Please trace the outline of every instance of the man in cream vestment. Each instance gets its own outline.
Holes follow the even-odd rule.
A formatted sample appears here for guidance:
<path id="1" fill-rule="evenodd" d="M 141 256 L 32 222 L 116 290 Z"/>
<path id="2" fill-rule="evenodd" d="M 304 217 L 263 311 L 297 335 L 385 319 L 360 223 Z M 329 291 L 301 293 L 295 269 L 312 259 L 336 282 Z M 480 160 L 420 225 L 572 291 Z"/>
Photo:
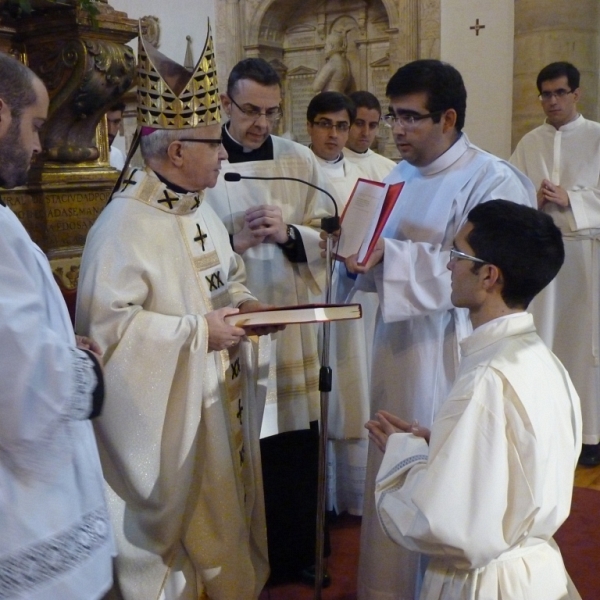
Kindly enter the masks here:
<path id="1" fill-rule="evenodd" d="M 510 161 L 529 177 L 538 190 L 538 207 L 550 214 L 563 233 L 566 254 L 565 265 L 556 278 L 533 303 L 532 310 L 539 334 L 568 369 L 582 402 L 583 424 L 583 449 L 580 462 L 592 466 L 600 463 L 600 228 L 600 124 L 586 119 L 576 109 L 580 94 L 578 69 L 568 63 L 552 63 L 540 71 L 537 81 L 542 107 L 546 115 L 546 122 L 524 136 L 518 144 Z"/>
<path id="2" fill-rule="evenodd" d="M 216 186 L 207 192 L 207 201 L 226 225 L 235 251 L 243 257 L 247 273 L 247 285 L 254 294 L 275 305 L 295 305 L 321 301 L 325 282 L 325 261 L 320 257 L 319 238 L 320 218 L 334 213 L 332 202 L 326 195 L 303 183 L 295 181 L 259 181 L 248 179 L 236 182 L 227 182 L 223 176 L 230 172 L 250 177 L 293 177 L 329 190 L 328 184 L 312 152 L 304 146 L 270 134 L 282 115 L 280 78 L 272 66 L 263 59 L 249 58 L 239 62 L 230 73 L 226 94 L 222 94 L 223 107 L 230 119 L 223 128 L 224 144 L 229 156 Z M 276 368 L 276 388 L 268 395 L 261 435 L 261 444 L 271 568 L 277 576 L 293 576 L 313 562 L 315 550 L 315 531 L 317 483 L 318 434 L 317 423 L 320 412 L 318 382 L 319 366 L 317 326 L 313 325 L 290 325 L 283 331 L 273 336 L 272 361 Z"/>
<path id="3" fill-rule="evenodd" d="M 466 312 L 453 307 L 450 298 L 450 280 L 446 265 L 452 240 L 473 206 L 493 199 L 504 198 L 534 207 L 535 191 L 530 181 L 507 163 L 472 145 L 462 131 L 466 107 L 466 92 L 460 73 L 448 64 L 433 60 L 422 60 L 407 64 L 396 72 L 388 84 L 391 112 L 388 116 L 397 146 L 403 159 L 385 180 L 390 183 L 405 181 L 404 186 L 371 259 L 363 269 L 351 258 L 346 261 L 348 268 L 368 274 L 357 279 L 357 288 L 377 291 L 381 305 L 376 324 L 371 381 L 372 412 L 383 409 L 430 427 L 453 382 L 458 364 L 458 341 L 470 333 Z M 419 578 L 418 555 L 392 543 L 385 536 L 377 519 L 373 491 L 381 457 L 377 449 L 370 446 L 361 537 L 358 592 L 360 600 L 413 600 Z"/>
<path id="4" fill-rule="evenodd" d="M 215 184 L 225 152 L 222 145 L 214 56 L 210 37 L 194 74 L 177 65 L 148 45 L 141 48 L 138 119 L 141 124 L 141 149 L 147 168 L 126 170 L 119 188 L 90 231 L 83 256 L 78 296 L 77 323 L 81 331 L 93 332 L 106 353 L 107 407 L 97 429 L 112 518 L 117 538 L 116 579 L 124 600 L 174 599 L 247 600 L 258 597 L 268 575 L 267 555 L 259 446 L 263 399 L 257 386 L 258 357 L 243 330 L 226 322 L 224 317 L 259 305 L 244 285 L 244 263 L 231 249 L 226 231 L 215 212 L 205 203 L 202 190 Z M 164 74 L 174 98 L 153 97 L 153 81 Z M 189 102 L 198 76 L 204 83 L 197 103 Z"/>
<path id="5" fill-rule="evenodd" d="M 429 556 L 420 600 L 504 600 L 529 599 L 562 600 L 581 598 L 567 575 L 559 549 L 551 538 L 570 512 L 574 473 L 581 442 L 581 414 L 578 396 L 564 367 L 536 334 L 532 316 L 525 310 L 533 296 L 555 276 L 565 257 L 560 232 L 547 214 L 500 199 L 474 207 L 455 239 L 448 266 L 452 274 L 452 303 L 469 309 L 474 332 L 460 343 L 462 359 L 454 386 L 437 414 L 430 432 L 383 411 L 367 424 L 373 440 L 385 454 L 377 479 L 376 502 L 382 528 L 394 542 Z"/>

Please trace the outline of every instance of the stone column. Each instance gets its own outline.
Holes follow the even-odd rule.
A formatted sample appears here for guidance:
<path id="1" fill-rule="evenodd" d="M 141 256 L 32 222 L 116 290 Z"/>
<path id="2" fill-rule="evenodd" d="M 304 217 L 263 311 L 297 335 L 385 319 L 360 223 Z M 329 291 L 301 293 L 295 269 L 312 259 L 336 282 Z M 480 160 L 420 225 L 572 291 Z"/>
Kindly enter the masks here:
<path id="1" fill-rule="evenodd" d="M 418 45 L 418 29 L 419 7 L 418 0 L 398 0 L 397 5 L 397 23 L 391 17 L 390 22 L 390 60 L 393 72 L 399 67 L 417 58 L 419 50 Z"/>
<path id="2" fill-rule="evenodd" d="M 246 34 L 242 31 L 241 24 L 245 17 L 243 8 L 240 4 L 240 0 L 222 0 L 215 3 L 215 13 L 216 23 L 214 29 L 215 49 L 218 62 L 220 92 L 225 92 L 227 79 L 232 68 L 243 58 L 243 45 L 246 41 Z"/>
<path id="3" fill-rule="evenodd" d="M 581 87 L 583 95 L 578 105 L 584 117 L 596 120 L 598 116 L 598 67 L 600 35 L 599 20 L 600 10 L 598 0 L 515 0 L 515 29 L 512 142 L 513 149 L 524 134 L 540 124 L 544 117 L 537 95 L 535 80 L 540 70 L 549 63 L 557 61 L 569 61 L 581 71 Z"/>

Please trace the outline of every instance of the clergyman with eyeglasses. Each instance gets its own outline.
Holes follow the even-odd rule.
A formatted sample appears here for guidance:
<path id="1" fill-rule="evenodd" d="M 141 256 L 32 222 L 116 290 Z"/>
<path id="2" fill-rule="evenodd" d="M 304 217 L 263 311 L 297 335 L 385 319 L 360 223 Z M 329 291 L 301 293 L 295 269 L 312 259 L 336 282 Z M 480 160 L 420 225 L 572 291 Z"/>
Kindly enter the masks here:
<path id="1" fill-rule="evenodd" d="M 241 255 L 246 266 L 248 287 L 263 299 L 277 305 L 298 305 L 320 299 L 325 281 L 325 261 L 320 257 L 319 230 L 321 217 L 333 214 L 334 208 L 330 199 L 310 186 L 294 181 L 260 181 L 244 179 L 238 182 L 227 182 L 222 175 L 231 172 L 253 177 L 291 177 L 303 180 L 323 188 L 330 189 L 313 153 L 305 146 L 271 134 L 282 117 L 282 95 L 280 76 L 268 62 L 260 58 L 247 58 L 236 64 L 230 73 L 226 92 L 221 97 L 223 108 L 229 120 L 222 129 L 223 142 L 229 156 L 215 187 L 207 192 L 207 200 L 228 228 L 235 252 Z M 271 572 L 277 576 L 295 577 L 314 563 L 317 490 L 319 396 L 318 383 L 319 362 L 316 325 L 292 325 L 275 335 L 273 362 L 276 366 L 276 393 L 269 394 L 263 420 L 261 445 Z"/>
<path id="2" fill-rule="evenodd" d="M 374 293 L 365 294 L 358 291 L 352 300 L 362 305 L 362 316 L 360 320 L 332 323 L 330 335 L 330 359 L 332 366 L 332 388 L 329 398 L 329 446 L 328 463 L 333 466 L 328 473 L 327 510 L 332 510 L 339 514 L 346 511 L 354 515 L 362 515 L 368 441 L 364 423 L 370 414 L 369 377 L 373 328 L 377 306 L 377 297 Z M 306 110 L 307 128 L 311 141 L 310 147 L 335 190 L 340 210 L 344 208 L 356 185 L 358 179 L 366 176 L 356 164 L 346 159 L 346 144 L 356 116 L 356 106 L 351 98 L 339 92 L 326 91 L 313 96 Z M 333 303 L 345 303 L 356 277 L 349 276 L 343 264 L 337 261 L 332 275 Z"/>
<path id="3" fill-rule="evenodd" d="M 582 600 L 571 581 L 553 537 L 570 513 L 575 467 L 581 444 L 581 414 L 579 398 L 563 365 L 537 335 L 532 315 L 526 310 L 532 299 L 555 277 L 565 259 L 561 232 L 546 213 L 502 199 L 477 204 L 468 214 L 468 220 L 455 237 L 447 267 L 451 273 L 451 300 L 454 305 L 468 310 L 474 333 L 460 342 L 461 363 L 455 381 L 430 430 L 380 410 L 366 425 L 371 440 L 385 455 L 377 478 L 376 493 L 377 510 L 386 534 L 398 544 L 424 553 L 429 559 L 419 600 Z"/>
<path id="4" fill-rule="evenodd" d="M 583 445 L 579 463 L 590 467 L 600 464 L 600 322 L 598 318 L 600 275 L 600 124 L 585 118 L 578 111 L 577 104 L 582 94 L 579 69 L 567 62 L 554 62 L 543 68 L 536 79 L 540 102 L 546 118 L 543 124 L 529 132 L 520 140 L 510 161 L 530 177 L 536 187 L 539 208 L 551 215 L 564 236 L 566 255 L 565 266 L 554 281 L 536 298 L 532 308 L 541 337 L 564 363 L 581 398 L 583 417 Z"/>
<path id="5" fill-rule="evenodd" d="M 173 599 L 249 600 L 258 598 L 268 576 L 266 536 L 259 453 L 260 418 L 265 399 L 264 386 L 258 386 L 256 355 L 268 354 L 268 337 L 261 336 L 258 349 L 246 336 L 246 331 L 225 321 L 226 316 L 263 307 L 245 285 L 242 259 L 232 251 L 225 226 L 204 200 L 204 190 L 215 185 L 222 162 L 227 156 L 222 144 L 216 67 L 210 31 L 205 48 L 193 73 L 166 57 L 140 36 L 138 83 L 138 118 L 145 169 L 126 169 L 118 189 L 89 232 L 83 255 L 79 282 L 76 324 L 80 332 L 94 332 L 106 358 L 106 403 L 96 430 L 118 551 L 115 563 L 116 586 L 109 598 L 126 600 Z"/>
<path id="6" fill-rule="evenodd" d="M 371 409 L 373 413 L 382 409 L 429 427 L 447 395 L 456 373 L 458 360 L 457 342 L 471 332 L 466 311 L 452 307 L 449 271 L 446 267 L 452 242 L 471 208 L 489 200 L 507 198 L 535 208 L 535 191 L 530 181 L 511 165 L 471 144 L 463 130 L 466 113 L 466 91 L 460 73 L 451 65 L 435 60 L 418 60 L 403 66 L 392 77 L 387 86 L 389 109 L 384 119 L 391 129 L 402 160 L 384 181 L 391 183 L 404 181 L 405 185 L 370 261 L 361 268 L 352 256 L 346 262 L 348 268 L 360 274 L 355 285 L 360 289 L 377 291 L 381 308 L 376 324 L 371 377 Z M 377 517 L 374 494 L 375 480 L 381 461 L 380 451 L 371 445 L 368 459 L 359 566 L 358 597 L 362 600 L 386 598 L 414 598 L 419 576 L 419 555 L 394 544 L 385 536 Z"/>

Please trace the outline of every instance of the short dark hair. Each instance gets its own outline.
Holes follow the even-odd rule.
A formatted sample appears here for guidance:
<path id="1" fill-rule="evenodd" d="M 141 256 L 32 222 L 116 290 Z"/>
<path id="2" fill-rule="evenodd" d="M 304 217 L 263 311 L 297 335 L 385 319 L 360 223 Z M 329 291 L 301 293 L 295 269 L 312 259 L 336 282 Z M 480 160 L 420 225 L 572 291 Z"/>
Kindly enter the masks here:
<path id="1" fill-rule="evenodd" d="M 477 257 L 498 267 L 502 273 L 503 279 L 502 297 L 506 305 L 511 308 L 526 308 L 534 297 L 556 276 L 564 261 L 564 247 L 561 232 L 547 213 L 506 200 L 492 200 L 478 205 L 468 213 L 468 221 L 474 226 L 466 239 Z M 476 265 L 477 270 L 482 265 Z"/>
<path id="2" fill-rule="evenodd" d="M 346 95 L 338 92 L 330 91 L 326 91 L 318 94 L 311 99 L 307 108 L 307 121 L 313 123 L 315 118 L 318 114 L 336 112 L 343 110 L 347 111 L 351 125 L 356 117 L 356 107 L 353 101 Z"/>
<path id="3" fill-rule="evenodd" d="M 32 71 L 21 62 L 5 53 L 0 52 L 0 98 L 9 106 L 12 118 L 20 118 L 23 109 L 35 103 L 37 99 L 35 91 L 33 88 L 33 82 L 36 76 Z"/>
<path id="4" fill-rule="evenodd" d="M 543 82 L 553 80 L 565 76 L 567 77 L 569 87 L 572 90 L 579 88 L 580 82 L 580 72 L 575 66 L 568 62 L 562 61 L 550 63 L 540 71 L 537 77 L 536 83 L 538 91 L 541 93 L 541 86 Z"/>
<path id="5" fill-rule="evenodd" d="M 248 58 L 238 62 L 233 68 L 229 76 L 227 86 L 227 93 L 230 98 L 239 80 L 248 79 L 264 86 L 272 86 L 277 85 L 281 87 L 281 80 L 278 74 L 272 66 L 265 60 L 261 58 Z"/>
<path id="6" fill-rule="evenodd" d="M 457 131 L 461 131 L 465 121 L 467 92 L 461 75 L 458 70 L 449 64 L 438 60 L 424 59 L 411 62 L 399 68 L 389 81 L 386 90 L 386 96 L 391 99 L 416 93 L 425 92 L 428 98 L 426 106 L 430 113 L 452 109 L 456 110 L 457 118 L 455 126 Z M 440 121 L 441 115 L 433 119 L 436 123 Z"/>
<path id="7" fill-rule="evenodd" d="M 365 108 L 371 110 L 377 110 L 380 116 L 382 112 L 380 103 L 376 96 L 370 92 L 361 90 L 359 91 L 352 92 L 349 96 L 352 100 L 357 108 Z"/>
<path id="8" fill-rule="evenodd" d="M 109 108 L 107 112 L 116 112 L 114 111 L 124 112 L 126 107 L 125 103 L 123 101 L 119 101 L 115 103 L 110 107 Z"/>

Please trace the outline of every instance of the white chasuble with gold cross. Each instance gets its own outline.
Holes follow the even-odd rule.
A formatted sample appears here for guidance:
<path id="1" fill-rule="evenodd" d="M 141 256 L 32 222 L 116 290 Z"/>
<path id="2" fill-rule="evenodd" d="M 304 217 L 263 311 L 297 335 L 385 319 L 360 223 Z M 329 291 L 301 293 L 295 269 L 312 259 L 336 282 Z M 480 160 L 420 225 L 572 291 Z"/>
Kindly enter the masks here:
<path id="1" fill-rule="evenodd" d="M 222 307 L 237 306 L 253 297 L 243 284 L 245 274 L 242 261 L 231 249 L 227 232 L 214 212 L 197 193 L 178 194 L 165 186 L 152 171 L 134 170 L 125 178 L 121 188 L 90 231 L 83 257 L 78 296 L 77 327 L 97 340 L 105 352 L 107 397 L 104 411 L 96 427 L 119 554 L 116 561 L 116 578 L 126 600 L 209 598 L 213 600 L 245 600 L 258 597 L 268 575 L 264 506 L 258 441 L 264 401 L 262 376 L 268 371 L 269 343 L 263 338 L 258 346 L 247 340 L 231 351 L 209 352 L 206 313 Z"/>

